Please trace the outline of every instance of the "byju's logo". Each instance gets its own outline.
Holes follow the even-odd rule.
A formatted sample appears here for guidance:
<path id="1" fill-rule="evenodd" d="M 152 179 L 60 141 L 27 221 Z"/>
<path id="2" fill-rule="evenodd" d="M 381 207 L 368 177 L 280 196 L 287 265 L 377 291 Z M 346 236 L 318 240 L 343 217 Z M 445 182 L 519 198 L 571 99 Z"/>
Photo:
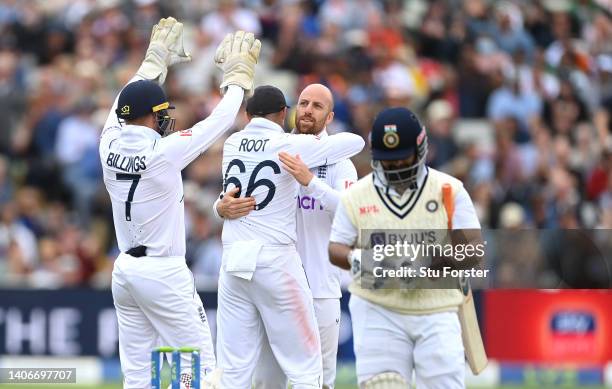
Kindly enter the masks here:
<path id="1" fill-rule="evenodd" d="M 386 245 L 386 234 L 383 232 L 376 232 L 371 234 L 370 239 L 370 246 L 373 247 L 379 245 Z"/>

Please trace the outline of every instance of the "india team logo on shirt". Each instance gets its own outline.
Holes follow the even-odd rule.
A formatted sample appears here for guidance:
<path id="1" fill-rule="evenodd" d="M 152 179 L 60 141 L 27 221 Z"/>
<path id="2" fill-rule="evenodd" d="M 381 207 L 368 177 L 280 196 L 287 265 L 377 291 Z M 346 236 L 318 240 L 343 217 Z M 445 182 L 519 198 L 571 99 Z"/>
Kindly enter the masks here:
<path id="1" fill-rule="evenodd" d="M 437 201 L 432 199 L 433 200 L 429 200 L 426 204 L 426 208 L 428 211 L 433 213 L 433 212 L 437 211 L 438 207 L 439 206 Z"/>

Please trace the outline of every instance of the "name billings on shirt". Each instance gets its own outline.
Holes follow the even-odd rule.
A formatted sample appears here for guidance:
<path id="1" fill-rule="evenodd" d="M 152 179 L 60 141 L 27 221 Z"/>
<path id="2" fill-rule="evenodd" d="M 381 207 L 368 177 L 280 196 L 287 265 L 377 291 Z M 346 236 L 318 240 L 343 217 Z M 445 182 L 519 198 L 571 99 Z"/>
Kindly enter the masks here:
<path id="1" fill-rule="evenodd" d="M 146 156 L 123 156 L 117 153 L 110 152 L 107 158 L 106 162 L 107 166 L 111 167 L 127 172 L 139 172 L 146 169 Z"/>

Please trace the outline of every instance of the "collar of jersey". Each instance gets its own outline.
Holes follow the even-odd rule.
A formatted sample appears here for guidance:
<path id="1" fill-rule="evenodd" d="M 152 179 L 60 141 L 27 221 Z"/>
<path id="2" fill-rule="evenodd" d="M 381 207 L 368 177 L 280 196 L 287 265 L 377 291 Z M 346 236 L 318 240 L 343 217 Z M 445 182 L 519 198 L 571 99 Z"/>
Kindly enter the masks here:
<path id="1" fill-rule="evenodd" d="M 277 132 L 284 133 L 284 129 L 276 123 L 270 120 L 260 117 L 255 117 L 249 122 L 245 128 L 245 130 L 257 129 L 261 129 L 270 130 Z"/>
<path id="2" fill-rule="evenodd" d="M 137 125 L 126 125 L 122 127 L 121 134 L 121 138 L 124 140 L 135 139 L 143 140 L 141 139 L 156 140 L 161 139 L 161 135 L 149 127 Z"/>
<path id="3" fill-rule="evenodd" d="M 408 189 L 401 195 L 392 187 L 390 187 L 388 194 L 392 196 L 402 198 L 405 196 L 409 196 L 414 190 Z M 428 167 L 419 171 L 418 184 L 418 188 L 421 188 L 425 180 L 428 171 Z M 386 191 L 387 186 L 380 181 L 376 175 L 374 175 L 374 185 Z"/>

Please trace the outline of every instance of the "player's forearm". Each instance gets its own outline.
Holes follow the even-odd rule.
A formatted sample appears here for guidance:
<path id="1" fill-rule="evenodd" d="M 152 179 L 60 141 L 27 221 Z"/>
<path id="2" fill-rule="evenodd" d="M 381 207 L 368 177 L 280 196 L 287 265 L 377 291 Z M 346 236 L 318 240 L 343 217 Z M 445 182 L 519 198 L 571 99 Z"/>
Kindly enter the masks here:
<path id="1" fill-rule="evenodd" d="M 222 211 L 220 208 L 221 199 L 219 198 L 217 198 L 213 205 L 213 214 L 215 217 L 215 218 L 219 220 L 224 218 L 224 214 L 223 216 Z"/>
<path id="2" fill-rule="evenodd" d="M 452 260 L 452 265 L 457 268 L 464 269 L 479 267 L 482 263 L 484 259 L 484 245 L 480 225 L 476 211 L 468 192 L 462 187 L 457 193 L 454 199 L 454 210 L 452 221 L 451 239 L 454 246 L 480 248 L 476 250 L 465 251 L 465 258 L 460 261 Z"/>
<path id="3" fill-rule="evenodd" d="M 338 203 L 340 199 L 340 192 L 336 190 L 315 176 L 305 188 L 305 192 L 310 196 L 315 198 L 319 200 L 319 201 L 326 211 L 331 211 L 333 216 L 337 208 Z"/>
<path id="4" fill-rule="evenodd" d="M 219 218 L 230 220 L 237 219 L 245 216 L 255 209 L 256 204 L 255 202 L 255 198 L 251 196 L 247 197 L 236 197 L 239 187 L 235 187 L 221 194 L 213 205 L 213 213 Z"/>
<path id="5" fill-rule="evenodd" d="M 197 123 L 191 128 L 192 143 L 192 151 L 189 157 L 189 161 L 193 160 L 211 145 L 220 138 L 220 136 L 232 128 L 241 105 L 244 94 L 244 90 L 236 85 L 229 85 L 227 92 L 209 116 L 205 119 Z"/>
<path id="6" fill-rule="evenodd" d="M 220 135 L 232 127 L 236 116 L 241 106 L 244 95 L 244 90 L 236 85 L 230 85 L 227 91 L 221 100 L 213 110 L 211 114 L 205 119 L 195 124 L 192 129 L 193 135 L 206 134 L 216 136 Z"/>
<path id="7" fill-rule="evenodd" d="M 351 247 L 344 244 L 334 242 L 330 242 L 328 249 L 329 253 L 330 262 L 334 265 L 341 268 L 346 270 L 350 270 L 351 266 L 348 260 L 351 251 Z"/>
<path id="8" fill-rule="evenodd" d="M 483 265 L 485 253 L 485 247 L 483 237 L 480 229 L 457 229 L 451 231 L 451 241 L 454 246 L 475 248 L 472 250 L 464 250 L 464 258 L 460 261 L 454 259 L 453 263 L 453 267 L 460 269 L 467 269 L 478 268 Z"/>
<path id="9" fill-rule="evenodd" d="M 334 164 L 351 157 L 360 152 L 364 148 L 365 143 L 362 137 L 351 133 L 342 133 L 329 136 L 320 140 L 320 144 L 318 147 L 319 152 L 315 154 L 307 160 L 305 159 L 306 165 L 310 168 L 323 165 L 329 165 Z"/>

